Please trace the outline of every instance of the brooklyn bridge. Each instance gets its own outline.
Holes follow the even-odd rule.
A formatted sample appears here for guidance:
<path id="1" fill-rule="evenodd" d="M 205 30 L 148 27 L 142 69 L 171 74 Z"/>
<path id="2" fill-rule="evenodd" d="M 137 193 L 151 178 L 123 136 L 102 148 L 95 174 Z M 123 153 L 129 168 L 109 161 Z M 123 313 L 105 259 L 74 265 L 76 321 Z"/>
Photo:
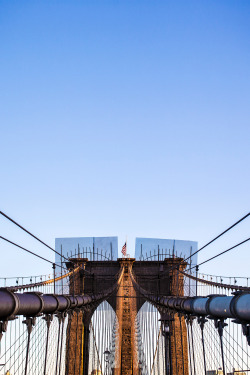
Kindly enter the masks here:
<path id="1" fill-rule="evenodd" d="M 52 264 L 53 272 L 49 275 L 15 279 L 1 278 L 0 301 L 0 337 L 1 341 L 0 362 L 0 374 L 23 375 L 112 375 L 140 375 L 181 375 L 246 374 L 250 372 L 249 346 L 250 342 L 250 288 L 248 284 L 248 278 L 224 277 L 199 273 L 199 262 L 193 266 L 190 260 L 194 255 L 182 257 L 173 251 L 165 252 L 159 248 L 148 256 L 137 259 L 126 255 L 116 259 L 110 258 L 100 250 L 85 251 L 81 249 L 66 256 L 59 254 L 61 262 Z M 248 214 L 195 252 L 198 253 L 236 226 L 250 215 Z M 0 237 L 5 241 L 46 261 L 41 255 L 34 253 L 9 239 Z M 9 220 L 37 240 L 48 246 L 22 226 L 2 213 Z M 214 258 L 232 250 L 249 240 L 249 238 L 217 254 Z"/>

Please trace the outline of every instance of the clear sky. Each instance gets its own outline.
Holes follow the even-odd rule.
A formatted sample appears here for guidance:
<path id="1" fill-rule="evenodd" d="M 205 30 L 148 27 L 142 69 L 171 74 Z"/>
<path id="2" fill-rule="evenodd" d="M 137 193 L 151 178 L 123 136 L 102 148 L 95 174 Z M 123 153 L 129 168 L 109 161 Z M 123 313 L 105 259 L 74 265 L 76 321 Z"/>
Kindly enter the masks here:
<path id="1" fill-rule="evenodd" d="M 158 237 L 198 241 L 202 245 L 249 211 L 250 186 L 250 0 L 136 0 L 6 1 L 0 0 L 0 166 L 0 209 L 8 214 L 53 246 L 55 237 L 103 236 L 118 235 L 120 249 L 127 235 L 129 252 L 133 254 L 135 237 Z M 0 241 L 1 257 L 0 276 L 9 276 L 48 273 L 50 266 Z M 219 274 L 249 275 L 250 244 L 203 267 L 201 271 Z M 54 260 L 54 255 L 0 217 L 0 234 Z M 230 234 L 200 254 L 200 261 L 250 236 L 250 218 Z"/>

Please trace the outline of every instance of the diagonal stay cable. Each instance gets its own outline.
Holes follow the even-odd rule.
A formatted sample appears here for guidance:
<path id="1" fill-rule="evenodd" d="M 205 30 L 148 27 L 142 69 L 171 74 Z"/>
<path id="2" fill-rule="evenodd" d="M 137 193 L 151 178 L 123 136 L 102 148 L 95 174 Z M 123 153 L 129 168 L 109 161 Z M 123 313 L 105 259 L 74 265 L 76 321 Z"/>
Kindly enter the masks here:
<path id="1" fill-rule="evenodd" d="M 53 265 L 55 263 L 51 261 L 31 251 L 25 248 L 20 245 L 19 245 L 14 242 L 13 242 L 2 236 L 0 236 L 0 240 L 1 239 L 21 249 L 41 259 Z M 64 269 L 66 269 L 66 268 L 60 265 L 57 265 L 60 267 Z"/>
<path id="2" fill-rule="evenodd" d="M 17 226 L 31 236 L 48 248 L 52 251 L 57 254 L 61 257 L 68 260 L 68 258 L 58 252 L 50 246 L 43 241 L 41 240 L 36 236 L 29 231 L 14 220 L 4 213 L 5 212 L 0 211 L 0 214 Z"/>
<path id="3" fill-rule="evenodd" d="M 189 260 L 191 257 L 195 255 L 208 246 L 222 236 L 236 226 L 241 222 L 247 218 L 249 215 L 250 217 L 250 212 L 247 214 L 232 225 L 217 236 L 206 244 L 199 249 L 188 257 L 188 258 L 185 259 L 185 261 Z"/>
<path id="4" fill-rule="evenodd" d="M 202 265 L 220 256 L 228 252 L 245 243 L 249 241 L 250 239 L 250 237 L 245 240 L 231 247 L 230 248 L 223 251 L 208 259 L 202 262 L 197 265 L 198 266 Z M 188 271 L 194 268 L 195 266 L 196 268 L 196 265 L 192 267 L 187 270 Z"/>
<path id="5" fill-rule="evenodd" d="M 240 219 L 225 230 L 218 235 L 203 246 L 199 249 L 193 253 L 188 257 L 180 261 L 180 262 L 169 268 L 168 272 L 172 270 L 176 269 L 182 264 L 193 257 L 195 255 L 200 252 L 215 241 L 219 238 L 221 237 L 233 228 L 250 216 L 250 212 L 248 213 Z"/>

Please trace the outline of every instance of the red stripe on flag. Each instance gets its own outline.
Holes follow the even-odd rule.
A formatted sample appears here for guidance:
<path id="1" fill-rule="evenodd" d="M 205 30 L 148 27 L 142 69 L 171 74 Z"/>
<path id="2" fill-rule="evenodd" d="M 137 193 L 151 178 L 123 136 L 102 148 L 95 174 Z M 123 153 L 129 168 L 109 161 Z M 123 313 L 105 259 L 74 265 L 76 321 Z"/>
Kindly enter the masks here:
<path id="1" fill-rule="evenodd" d="M 126 250 L 127 252 L 126 245 L 126 241 L 122 248 L 122 251 L 121 251 L 124 256 L 126 255 Z"/>

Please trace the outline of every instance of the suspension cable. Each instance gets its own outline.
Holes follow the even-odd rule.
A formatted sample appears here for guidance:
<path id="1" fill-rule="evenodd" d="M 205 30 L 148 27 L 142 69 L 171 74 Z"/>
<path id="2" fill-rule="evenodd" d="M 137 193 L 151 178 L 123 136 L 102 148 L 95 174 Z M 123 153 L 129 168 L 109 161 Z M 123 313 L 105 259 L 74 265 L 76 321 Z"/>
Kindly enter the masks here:
<path id="1" fill-rule="evenodd" d="M 194 268 L 195 267 L 202 265 L 222 255 L 243 244 L 249 241 L 250 239 L 250 237 L 245 240 L 233 246 L 228 249 L 223 251 L 212 257 L 200 263 L 199 264 L 189 268 L 187 271 L 188 271 Z"/>
<path id="2" fill-rule="evenodd" d="M 31 251 L 25 248 L 20 245 L 19 245 L 14 242 L 13 242 L 2 236 L 0 236 L 0 240 L 1 239 L 21 249 L 41 259 L 53 265 L 55 263 L 51 261 Z M 66 268 L 58 264 L 58 266 L 64 269 L 66 269 Z"/>
<path id="3" fill-rule="evenodd" d="M 250 212 L 247 214 L 235 223 L 221 233 L 213 239 L 199 249 L 187 258 L 186 259 L 186 260 L 190 259 L 190 258 L 198 253 L 209 245 L 222 236 L 236 226 L 241 222 L 247 218 L 249 215 L 250 217 Z"/>
<path id="4" fill-rule="evenodd" d="M 184 276 L 195 281 L 197 281 L 205 285 L 208 285 L 216 287 L 220 287 L 228 289 L 232 289 L 245 291 L 249 291 L 250 289 L 250 287 L 246 287 L 237 285 L 225 284 L 212 281 L 204 279 L 198 278 L 197 278 L 194 276 L 182 271 L 180 271 Z"/>
<path id="5" fill-rule="evenodd" d="M 199 249 L 193 253 L 188 257 L 182 260 L 177 264 L 169 268 L 168 272 L 172 270 L 177 268 L 180 264 L 182 264 L 188 260 L 192 258 L 192 257 L 200 252 L 215 241 L 219 238 L 221 237 L 244 220 L 249 216 L 250 216 L 250 212 L 247 214 L 232 225 L 218 235 L 203 246 Z"/>
<path id="6" fill-rule="evenodd" d="M 1 211 L 0 210 L 0 214 L 17 226 L 24 231 L 41 243 L 52 251 L 57 254 L 61 257 L 62 256 L 63 258 L 68 260 L 69 259 L 62 255 L 50 246 L 45 243 L 45 242 L 41 240 L 36 236 L 19 224 L 7 215 Z"/>
<path id="7" fill-rule="evenodd" d="M 59 359 L 59 372 L 58 370 L 59 375 L 61 375 L 61 370 L 62 354 L 63 345 L 64 331 L 64 324 L 66 315 L 64 314 L 63 313 L 62 320 L 61 336 L 60 356 Z"/>
<path id="8" fill-rule="evenodd" d="M 76 323 L 75 338 L 75 351 L 74 356 L 75 354 L 74 363 L 74 375 L 75 375 L 76 365 L 77 350 L 78 336 L 78 327 L 79 323 L 78 325 L 79 314 L 79 310 L 77 308 L 76 313 Z"/>

